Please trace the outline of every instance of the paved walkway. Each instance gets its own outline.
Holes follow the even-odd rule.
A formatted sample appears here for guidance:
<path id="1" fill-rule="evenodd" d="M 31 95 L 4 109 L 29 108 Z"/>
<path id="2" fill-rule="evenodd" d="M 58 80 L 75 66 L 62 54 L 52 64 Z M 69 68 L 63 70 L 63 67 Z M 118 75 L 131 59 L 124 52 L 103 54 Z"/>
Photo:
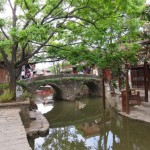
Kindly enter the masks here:
<path id="1" fill-rule="evenodd" d="M 150 90 L 149 93 L 149 102 L 142 102 L 141 105 L 130 106 L 130 113 L 128 114 L 125 113 L 127 112 L 122 112 L 122 102 L 121 95 L 120 91 L 115 91 L 115 93 L 116 94 L 112 95 L 108 86 L 107 84 L 106 86 L 106 92 L 107 92 L 106 96 L 111 106 L 117 110 L 119 114 L 123 115 L 124 116 L 128 117 L 135 120 L 143 121 L 149 123 L 150 123 Z M 137 90 L 140 91 L 140 96 L 144 96 L 144 90 Z"/>
<path id="2" fill-rule="evenodd" d="M 19 116 L 20 109 L 0 109 L 0 149 L 3 150 L 31 150 L 31 147 L 30 147 L 27 139 L 26 132 L 23 125 L 20 115 Z"/>
<path id="3" fill-rule="evenodd" d="M 131 118 L 132 119 L 142 121 L 149 123 L 150 123 L 150 103 L 144 102 L 142 102 L 140 106 L 136 105 L 130 108 L 130 114 L 125 114 L 127 113 L 120 112 L 120 114 Z"/>

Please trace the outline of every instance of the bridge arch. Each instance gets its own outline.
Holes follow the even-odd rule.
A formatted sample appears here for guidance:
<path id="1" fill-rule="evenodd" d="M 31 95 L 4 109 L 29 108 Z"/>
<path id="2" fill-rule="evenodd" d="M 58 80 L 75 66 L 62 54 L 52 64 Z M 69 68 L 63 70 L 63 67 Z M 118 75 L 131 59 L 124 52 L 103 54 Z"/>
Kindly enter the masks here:
<path id="1" fill-rule="evenodd" d="M 95 81 L 86 81 L 82 83 L 81 83 L 77 93 L 77 98 L 81 96 L 100 96 L 101 95 L 100 92 L 101 88 L 99 84 L 94 82 Z"/>
<path id="2" fill-rule="evenodd" d="M 42 87 L 47 86 L 51 86 L 54 90 L 55 92 L 53 94 L 53 99 L 56 100 L 62 100 L 63 98 L 63 92 L 62 88 L 58 86 L 58 85 L 54 83 L 48 82 L 47 84 L 43 83 L 42 83 L 35 87 L 37 88 L 34 88 L 34 93 L 36 89 L 37 90 L 39 87 L 44 86 Z"/>
<path id="3" fill-rule="evenodd" d="M 55 78 L 51 76 L 45 76 L 34 78 L 30 80 L 25 82 L 26 87 L 30 90 L 28 91 L 35 91 L 38 87 L 46 85 L 48 85 L 52 86 L 55 91 L 54 98 L 55 99 L 60 99 L 70 101 L 75 101 L 81 95 L 82 91 L 80 91 L 82 86 L 86 85 L 88 87 L 88 91 L 89 95 L 96 96 L 102 96 L 102 83 L 100 79 L 96 77 L 94 79 L 94 77 L 82 75 L 83 76 L 76 76 L 70 77 L 72 76 L 66 77 L 55 77 Z"/>
<path id="4" fill-rule="evenodd" d="M 87 84 L 87 86 L 89 89 L 89 95 L 96 96 L 100 96 L 100 92 L 101 88 L 99 84 L 92 81 L 88 81 L 84 83 L 86 86 Z"/>

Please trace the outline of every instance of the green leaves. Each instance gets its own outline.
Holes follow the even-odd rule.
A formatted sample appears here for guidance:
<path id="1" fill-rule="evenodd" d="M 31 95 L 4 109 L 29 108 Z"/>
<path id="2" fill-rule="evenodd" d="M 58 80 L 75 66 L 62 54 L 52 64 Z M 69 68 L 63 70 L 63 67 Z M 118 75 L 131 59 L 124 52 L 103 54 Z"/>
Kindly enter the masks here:
<path id="1" fill-rule="evenodd" d="M 4 19 L 0 19 L 0 28 L 4 26 L 5 24 L 5 23 Z"/>
<path id="2" fill-rule="evenodd" d="M 3 49 L 7 47 L 12 45 L 12 41 L 10 40 L 3 40 L 5 41 L 0 41 L 0 48 Z"/>
<path id="3" fill-rule="evenodd" d="M 25 59 L 32 60 L 30 59 L 39 61 L 39 59 L 44 60 L 45 58 L 58 59 L 64 59 L 70 61 L 72 64 L 84 62 L 97 64 L 100 68 L 112 64 L 116 64 L 117 61 L 131 59 L 126 53 L 130 53 L 131 52 L 121 51 L 120 48 L 125 43 L 134 43 L 135 39 L 139 39 L 139 28 L 142 24 L 139 16 L 143 8 L 142 4 L 144 3 L 144 0 L 112 0 L 108 1 L 104 0 L 83 0 L 79 1 L 75 0 L 74 1 L 70 0 L 65 1 L 61 0 L 47 0 L 43 1 L 37 0 L 15 0 L 15 4 L 11 0 L 12 6 L 12 13 L 10 17 L 2 18 L 0 20 L 0 27 L 4 27 L 3 32 L 1 32 L 2 42 L 0 43 L 0 47 L 7 47 L 7 52 L 11 53 L 15 51 L 17 55 L 14 57 L 23 56 L 16 59 L 12 59 L 17 61 L 13 64 L 21 64 Z M 39 57 L 32 58 L 36 55 L 39 55 Z M 42 50 L 43 54 L 39 54 Z M 131 50 L 133 56 L 133 51 Z M 44 53 L 48 52 L 48 54 Z"/>

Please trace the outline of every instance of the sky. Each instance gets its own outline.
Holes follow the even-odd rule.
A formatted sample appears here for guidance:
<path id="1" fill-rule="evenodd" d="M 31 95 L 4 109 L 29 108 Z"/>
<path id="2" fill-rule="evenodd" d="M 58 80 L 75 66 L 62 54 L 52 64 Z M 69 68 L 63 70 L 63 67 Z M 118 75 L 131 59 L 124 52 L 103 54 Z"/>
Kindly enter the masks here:
<path id="1" fill-rule="evenodd" d="M 150 0 L 147 0 L 146 3 L 149 4 L 150 4 Z"/>

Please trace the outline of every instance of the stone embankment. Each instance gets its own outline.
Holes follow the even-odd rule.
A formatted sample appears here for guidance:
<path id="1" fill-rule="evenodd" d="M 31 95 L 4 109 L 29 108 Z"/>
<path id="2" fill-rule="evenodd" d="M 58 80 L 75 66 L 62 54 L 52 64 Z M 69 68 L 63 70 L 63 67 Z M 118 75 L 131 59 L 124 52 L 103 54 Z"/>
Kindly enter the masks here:
<path id="1" fill-rule="evenodd" d="M 30 148 L 27 138 L 26 132 L 23 124 L 19 112 L 20 114 L 20 109 L 16 108 L 17 109 L 0 109 L 0 149 L 3 150 L 23 150 L 21 149 L 27 150 L 31 150 L 31 146 Z"/>
<path id="2" fill-rule="evenodd" d="M 105 86 L 106 92 L 106 97 L 110 105 L 117 111 L 118 111 L 119 114 L 125 116 L 134 120 L 142 121 L 145 122 L 150 123 L 150 102 L 141 102 L 141 105 L 130 106 L 130 113 L 128 114 L 125 113 L 127 112 L 122 112 L 122 101 L 121 94 L 119 90 L 116 90 L 115 93 L 112 94 L 108 85 Z M 144 91 L 142 90 L 137 90 L 140 91 L 140 94 L 143 98 L 144 94 Z M 150 98 L 150 91 L 149 93 L 149 100 Z"/>
<path id="3" fill-rule="evenodd" d="M 35 136 L 43 135 L 47 133 L 49 129 L 49 123 L 45 117 L 43 116 L 41 112 L 37 111 L 30 111 L 29 114 L 30 118 L 31 122 L 30 120 L 30 124 L 29 128 L 25 128 L 27 135 L 31 137 L 32 135 L 32 137 Z"/>
<path id="4" fill-rule="evenodd" d="M 27 137 L 28 136 L 37 136 L 42 135 L 48 132 L 49 128 L 49 124 L 45 117 L 39 112 L 35 111 L 30 111 L 29 113 L 29 102 L 16 102 L 14 103 L 10 103 L 0 104 L 0 149 L 3 150 L 31 150 L 31 148 L 28 142 Z"/>

